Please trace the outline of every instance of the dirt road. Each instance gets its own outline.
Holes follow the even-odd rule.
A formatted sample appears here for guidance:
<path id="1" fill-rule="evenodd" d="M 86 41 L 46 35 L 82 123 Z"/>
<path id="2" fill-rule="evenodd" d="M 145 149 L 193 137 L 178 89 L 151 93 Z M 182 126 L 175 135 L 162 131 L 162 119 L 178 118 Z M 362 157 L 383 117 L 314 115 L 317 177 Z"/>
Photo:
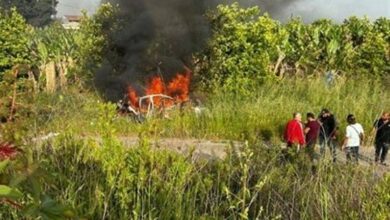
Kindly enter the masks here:
<path id="1" fill-rule="evenodd" d="M 171 150 L 187 155 L 191 152 L 194 160 L 199 158 L 206 159 L 223 159 L 226 155 L 226 149 L 232 144 L 236 147 L 242 146 L 242 142 L 222 140 L 215 141 L 209 140 L 189 138 L 157 138 L 153 139 L 149 139 L 151 146 L 156 149 L 162 149 Z M 360 147 L 360 156 L 359 165 L 373 168 L 378 174 L 382 175 L 385 173 L 390 172 L 390 161 L 389 156 L 386 162 L 389 166 L 375 165 L 373 160 L 374 156 L 374 147 Z M 118 139 L 127 147 L 131 147 L 138 146 L 140 139 L 134 136 L 119 136 Z M 345 153 L 337 149 L 337 161 L 341 163 L 346 163 Z M 35 141 L 41 142 L 53 138 L 59 134 L 51 134 L 41 137 L 35 138 Z M 324 159 L 332 160 L 328 148 Z M 319 152 L 318 145 L 315 150 Z M 85 136 L 82 138 L 87 138 L 90 136 Z M 99 141 L 100 138 L 95 138 Z"/>

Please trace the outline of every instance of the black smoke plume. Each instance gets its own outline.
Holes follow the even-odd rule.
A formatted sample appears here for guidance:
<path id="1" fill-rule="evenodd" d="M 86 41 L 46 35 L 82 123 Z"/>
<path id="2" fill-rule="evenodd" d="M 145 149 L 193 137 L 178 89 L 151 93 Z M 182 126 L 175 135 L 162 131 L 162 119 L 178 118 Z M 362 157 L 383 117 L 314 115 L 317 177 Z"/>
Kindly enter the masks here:
<path id="1" fill-rule="evenodd" d="M 191 55 L 201 50 L 210 36 L 209 25 L 205 15 L 206 10 L 212 9 L 218 4 L 224 3 L 229 4 L 233 1 L 209 0 L 107 0 L 110 4 L 119 6 L 118 18 L 121 22 L 121 29 L 109 33 L 109 50 L 105 56 L 105 60 L 102 67 L 97 73 L 95 79 L 96 86 L 110 99 L 115 99 L 119 98 L 128 85 L 137 86 L 143 86 L 145 78 L 152 74 L 161 74 L 165 80 L 169 80 L 176 72 L 182 71 L 184 65 L 191 67 Z M 241 6 L 247 6 L 260 5 L 263 11 L 267 11 L 271 14 L 277 14 L 294 1 L 284 0 L 261 1 L 257 0 L 240 1 Z"/>

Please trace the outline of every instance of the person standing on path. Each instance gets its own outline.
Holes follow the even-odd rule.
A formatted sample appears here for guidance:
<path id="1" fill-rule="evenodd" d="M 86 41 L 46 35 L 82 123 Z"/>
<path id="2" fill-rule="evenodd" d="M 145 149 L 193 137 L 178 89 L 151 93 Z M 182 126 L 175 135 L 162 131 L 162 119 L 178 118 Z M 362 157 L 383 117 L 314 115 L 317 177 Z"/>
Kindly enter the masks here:
<path id="1" fill-rule="evenodd" d="M 305 149 L 309 156 L 312 162 L 314 160 L 315 146 L 317 142 L 318 137 L 320 132 L 321 125 L 320 124 L 316 119 L 314 114 L 310 112 L 308 113 L 307 114 L 307 122 L 305 126 L 305 130 L 304 131 L 306 135 L 306 147 Z"/>
<path id="2" fill-rule="evenodd" d="M 363 128 L 360 124 L 356 122 L 356 118 L 353 114 L 349 114 L 347 117 L 348 126 L 346 128 L 346 133 L 343 146 L 343 151 L 344 149 L 346 150 L 346 154 L 347 162 L 351 161 L 353 157 L 354 161 L 354 162 L 358 163 L 359 153 L 359 149 L 361 145 L 364 138 L 364 132 Z"/>
<path id="3" fill-rule="evenodd" d="M 386 156 L 390 145 L 390 114 L 387 112 L 385 112 L 380 119 L 375 121 L 374 126 L 375 132 L 376 130 L 375 141 L 375 162 L 378 163 L 380 159 L 380 164 L 386 165 L 385 160 L 386 160 Z"/>
<path id="4" fill-rule="evenodd" d="M 326 147 L 328 146 L 331 152 L 333 160 L 333 162 L 336 162 L 336 143 L 337 129 L 338 129 L 336 120 L 333 114 L 327 109 L 323 109 L 320 114 L 318 118 L 318 122 L 319 121 L 321 125 L 319 137 L 320 148 L 320 152 L 321 156 L 325 156 Z"/>
<path id="5" fill-rule="evenodd" d="M 292 148 L 290 147 L 297 146 L 298 150 L 305 144 L 305 139 L 304 135 L 303 126 L 301 122 L 302 120 L 302 115 L 299 113 L 294 113 L 293 115 L 293 119 L 288 122 L 285 129 L 284 138 L 287 144 L 287 147 Z"/>

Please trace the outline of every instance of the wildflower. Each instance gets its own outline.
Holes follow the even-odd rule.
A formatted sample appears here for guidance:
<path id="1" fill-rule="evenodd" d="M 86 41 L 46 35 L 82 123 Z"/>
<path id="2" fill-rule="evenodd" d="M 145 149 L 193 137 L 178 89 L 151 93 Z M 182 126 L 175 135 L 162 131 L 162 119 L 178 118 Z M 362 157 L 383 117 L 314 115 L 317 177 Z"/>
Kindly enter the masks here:
<path id="1" fill-rule="evenodd" d="M 3 160 L 9 159 L 13 159 L 17 156 L 18 152 L 17 148 L 12 144 L 8 143 L 0 143 L 0 161 Z"/>

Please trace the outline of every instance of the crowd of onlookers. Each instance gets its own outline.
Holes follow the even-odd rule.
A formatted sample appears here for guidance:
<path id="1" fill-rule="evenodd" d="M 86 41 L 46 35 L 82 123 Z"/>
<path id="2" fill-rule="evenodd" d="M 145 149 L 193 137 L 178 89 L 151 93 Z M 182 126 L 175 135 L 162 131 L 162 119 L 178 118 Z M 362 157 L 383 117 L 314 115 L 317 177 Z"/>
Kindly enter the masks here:
<path id="1" fill-rule="evenodd" d="M 302 115 L 299 113 L 293 113 L 293 119 L 287 123 L 284 136 L 288 148 L 297 147 L 298 150 L 303 149 L 307 152 L 312 161 L 315 159 L 315 147 L 318 141 L 319 143 L 321 156 L 325 155 L 326 148 L 329 148 L 334 162 L 336 161 L 336 149 L 339 145 L 337 141 L 338 131 L 339 130 L 335 116 L 327 109 L 323 109 L 317 118 L 312 112 L 307 113 L 307 121 L 304 125 L 302 122 Z M 358 123 L 354 115 L 350 113 L 346 118 L 348 124 L 345 131 L 345 137 L 344 137 L 340 148 L 346 152 L 347 161 L 353 161 L 358 162 L 359 158 L 359 149 L 363 142 L 364 138 L 364 130 L 362 125 Z M 390 131 L 389 112 L 384 112 L 381 117 L 374 122 L 375 142 L 375 162 L 386 166 L 386 157 L 390 144 Z"/>

